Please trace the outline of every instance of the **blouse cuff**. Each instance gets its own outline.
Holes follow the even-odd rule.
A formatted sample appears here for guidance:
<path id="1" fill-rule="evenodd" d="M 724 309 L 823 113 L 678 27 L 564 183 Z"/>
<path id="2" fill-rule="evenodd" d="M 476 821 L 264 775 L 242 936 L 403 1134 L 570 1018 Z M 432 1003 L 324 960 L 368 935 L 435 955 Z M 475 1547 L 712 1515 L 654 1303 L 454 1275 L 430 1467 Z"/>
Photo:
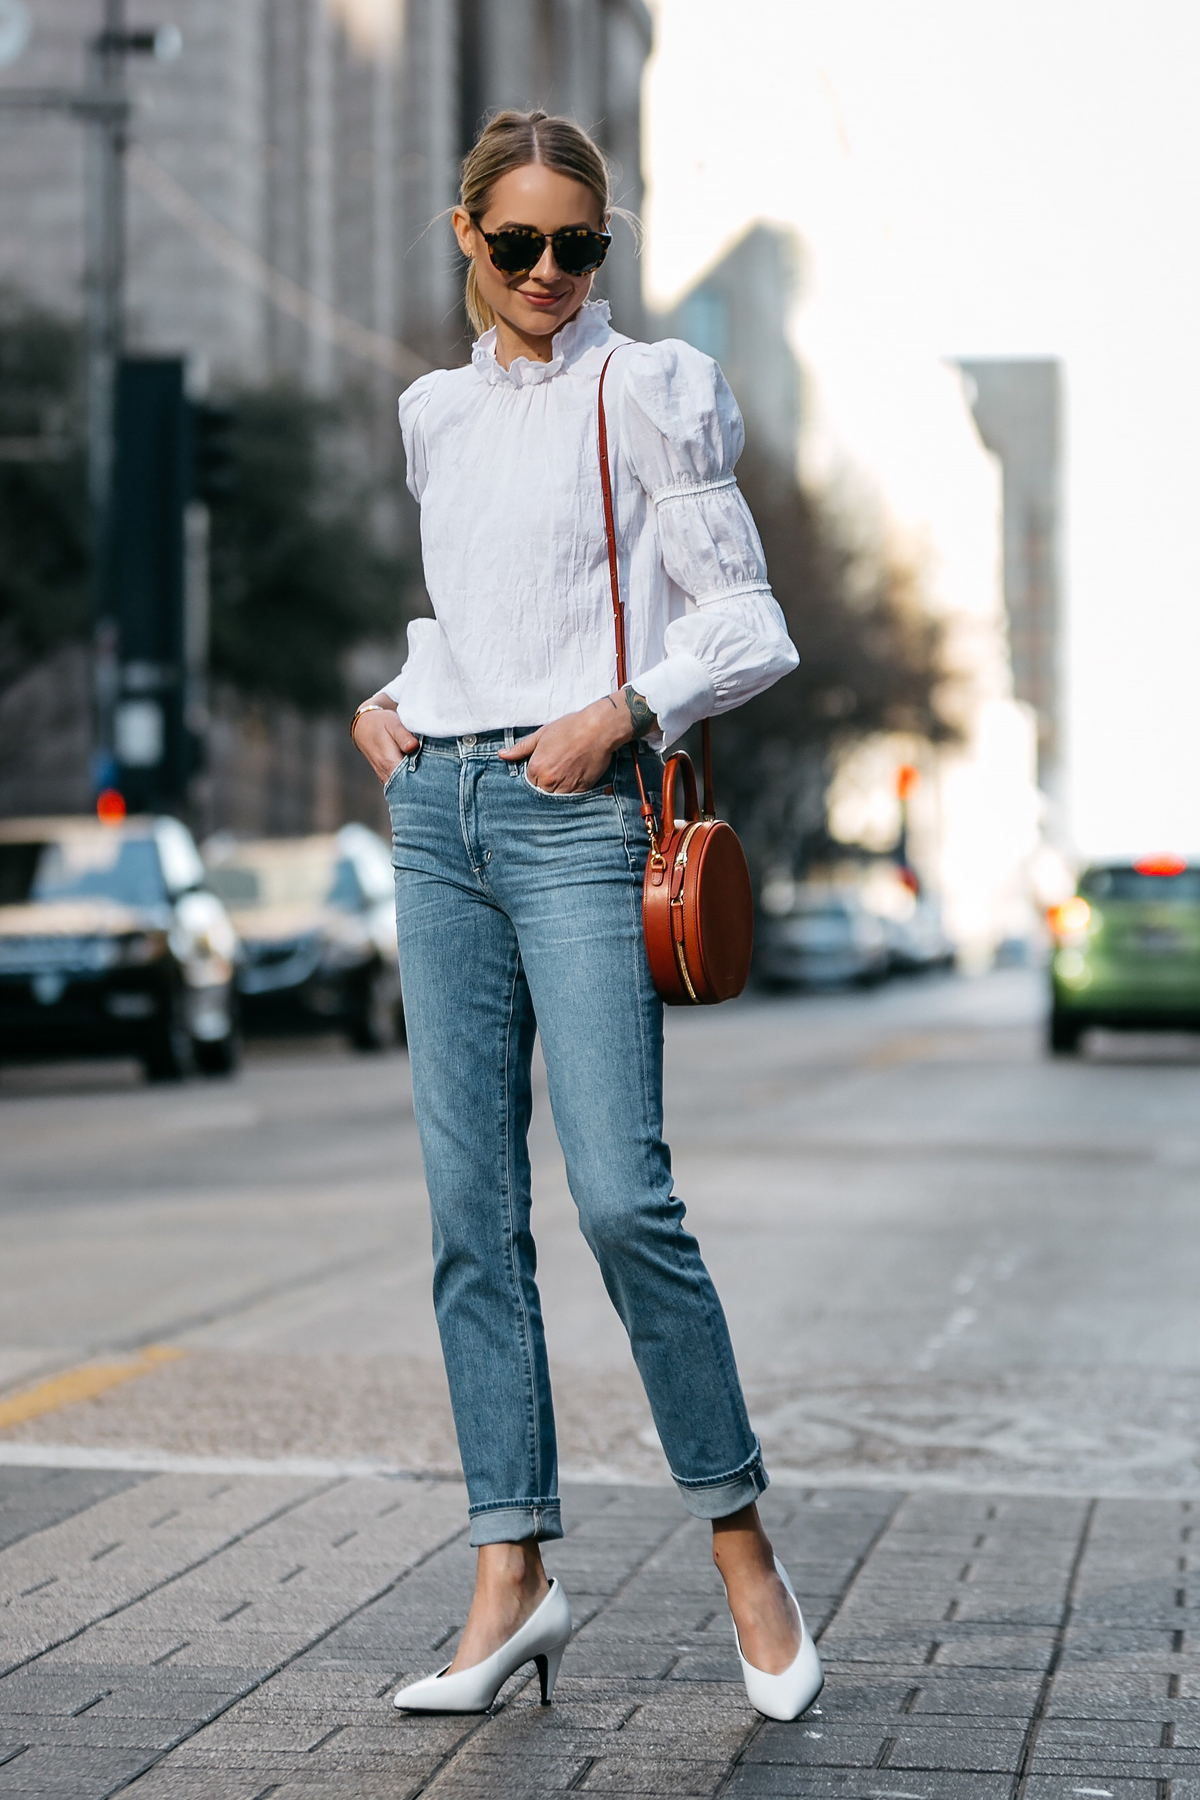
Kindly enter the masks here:
<path id="1" fill-rule="evenodd" d="M 684 735 L 691 725 L 711 713 L 716 703 L 716 696 L 709 672 L 698 658 L 685 652 L 678 652 L 665 658 L 643 674 L 632 679 L 630 685 L 644 698 L 659 721 L 662 748 L 668 747 Z"/>

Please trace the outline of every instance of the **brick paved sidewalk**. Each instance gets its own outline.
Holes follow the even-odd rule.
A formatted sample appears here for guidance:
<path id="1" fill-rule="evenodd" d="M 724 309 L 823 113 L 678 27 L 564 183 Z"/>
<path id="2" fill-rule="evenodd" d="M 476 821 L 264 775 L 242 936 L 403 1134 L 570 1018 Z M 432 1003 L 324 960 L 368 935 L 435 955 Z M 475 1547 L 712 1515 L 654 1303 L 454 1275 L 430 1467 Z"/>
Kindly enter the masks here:
<path id="1" fill-rule="evenodd" d="M 821 1645 L 829 1679 L 818 1709 L 794 1725 L 767 1724 L 748 1709 L 704 1529 L 684 1516 L 671 1490 L 578 1486 L 567 1493 L 568 1537 L 546 1557 L 569 1591 L 579 1627 L 549 1711 L 536 1704 L 536 1684 L 516 1678 L 487 1718 L 401 1718 L 389 1704 L 395 1684 L 444 1660 L 469 1598 L 473 1557 L 465 1544 L 463 1489 L 430 1481 L 0 1469 L 0 1794 L 90 1800 L 125 1792 L 143 1800 L 533 1800 L 563 1792 L 616 1796 L 837 1796 L 847 1800 L 1048 1800 L 1052 1796 L 1200 1800 L 1200 1670 L 1189 1581 L 1192 1503 L 772 1489 L 763 1506 Z"/>

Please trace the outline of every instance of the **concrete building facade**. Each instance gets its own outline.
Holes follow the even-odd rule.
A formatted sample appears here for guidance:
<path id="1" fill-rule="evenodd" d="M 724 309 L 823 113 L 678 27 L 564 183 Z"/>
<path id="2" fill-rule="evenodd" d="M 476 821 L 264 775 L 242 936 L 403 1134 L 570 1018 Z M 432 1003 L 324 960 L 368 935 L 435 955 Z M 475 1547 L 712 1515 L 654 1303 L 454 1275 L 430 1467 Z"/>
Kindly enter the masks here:
<path id="1" fill-rule="evenodd" d="M 720 365 L 739 402 L 747 428 L 747 446 L 755 456 L 769 461 L 789 480 L 794 479 L 801 419 L 801 374 L 788 333 L 799 284 L 800 248 L 797 238 L 787 230 L 760 222 L 751 226 L 683 295 L 674 309 L 655 317 L 653 335 L 679 337 L 714 358 Z"/>
<path id="2" fill-rule="evenodd" d="M 1004 585 L 1015 696 L 1033 708 L 1037 722 L 1039 783 L 1051 797 L 1058 797 L 1061 760 L 1061 547 L 1062 367 L 1055 359 L 997 359 L 961 361 L 980 435 L 1002 464 L 1004 505 Z"/>
<path id="3" fill-rule="evenodd" d="M 289 377 L 322 394 L 353 387 L 368 396 L 360 454 L 379 485 L 378 527 L 415 562 L 415 511 L 404 493 L 394 398 L 425 367 L 465 362 L 470 345 L 462 304 L 463 268 L 445 214 L 456 200 L 459 164 L 486 115 L 503 105 L 568 112 L 593 132 L 611 160 L 620 204 L 641 210 L 640 85 L 653 31 L 645 0 L 175 0 L 161 11 L 148 0 L 126 0 L 130 29 L 169 20 L 182 32 L 183 52 L 172 62 L 130 57 L 127 70 L 132 112 L 127 168 L 126 346 L 134 353 L 187 354 L 198 384 L 215 390 Z M 278 832 L 326 828 L 352 815 L 383 824 L 375 784 L 338 723 L 305 721 L 285 708 L 247 709 L 231 696 L 219 696 L 208 734 L 208 772 L 193 795 L 196 824 Z M 88 129 L 65 114 L 0 108 L 0 280 L 70 318 L 83 312 Z M 73 649 L 0 696 L 0 811 L 88 806 L 88 657 Z M 33 31 L 22 53 L 0 70 L 0 89 L 79 89 L 86 77 L 87 44 L 102 24 L 102 0 L 31 0 Z M 636 336 L 645 330 L 634 235 L 620 222 L 600 283 L 621 327 Z M 75 735 L 29 733 L 28 720 L 48 715 L 47 694 L 71 693 Z M 363 692 L 396 672 L 399 643 L 353 673 Z M 397 595 L 397 638 L 407 601 Z"/>
<path id="4" fill-rule="evenodd" d="M 460 264 L 442 215 L 455 199 L 458 163 L 486 114 L 505 104 L 568 111 L 593 130 L 614 163 L 621 203 L 640 208 L 640 83 L 652 26 L 643 0 L 174 0 L 170 13 L 184 40 L 178 60 L 129 59 L 129 83 L 134 109 L 128 170 L 128 338 L 135 350 L 189 352 L 220 382 L 295 373 L 319 390 L 377 369 L 404 380 L 422 365 L 465 356 Z M 82 305 L 86 130 L 65 115 L 0 112 L 0 278 L 69 314 Z M 38 0 L 29 46 L 0 76 L 0 87 L 78 87 L 84 78 L 86 44 L 100 24 L 100 0 Z M 641 331 L 640 281 L 631 236 L 621 227 L 604 278 L 624 328 Z M 130 4 L 130 24 L 142 23 L 143 7 Z"/>

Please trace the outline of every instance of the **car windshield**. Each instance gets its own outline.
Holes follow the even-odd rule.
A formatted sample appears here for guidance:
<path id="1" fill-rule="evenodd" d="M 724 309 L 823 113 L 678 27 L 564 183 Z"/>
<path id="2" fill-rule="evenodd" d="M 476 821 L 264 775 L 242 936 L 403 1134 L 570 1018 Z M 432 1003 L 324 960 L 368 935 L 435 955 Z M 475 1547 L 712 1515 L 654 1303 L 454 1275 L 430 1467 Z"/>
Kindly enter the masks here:
<path id="1" fill-rule="evenodd" d="M 162 905 L 166 896 L 156 845 L 150 837 L 128 837 L 116 831 L 70 833 L 56 840 L 0 843 L 0 904 L 14 905 L 48 901 L 102 899 L 140 908 Z"/>
<path id="2" fill-rule="evenodd" d="M 1144 873 L 1133 867 L 1091 869 L 1080 881 L 1079 891 L 1085 898 L 1100 901 L 1181 904 L 1200 904 L 1200 867 L 1190 867 L 1172 875 Z"/>
<path id="3" fill-rule="evenodd" d="M 351 859 L 338 857 L 325 845 L 248 845 L 208 870 L 208 885 L 231 909 L 248 910 L 278 907 L 335 907 L 353 911 L 362 905 L 362 891 Z"/>

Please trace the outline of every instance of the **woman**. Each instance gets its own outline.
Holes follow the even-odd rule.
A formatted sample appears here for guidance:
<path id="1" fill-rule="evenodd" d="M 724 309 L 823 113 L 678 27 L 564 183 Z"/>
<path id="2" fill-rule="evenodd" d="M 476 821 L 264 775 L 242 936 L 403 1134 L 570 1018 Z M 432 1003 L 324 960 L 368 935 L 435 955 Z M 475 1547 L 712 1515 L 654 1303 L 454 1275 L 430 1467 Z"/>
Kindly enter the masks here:
<path id="1" fill-rule="evenodd" d="M 646 847 L 633 776 L 632 740 L 662 748 L 704 715 L 729 709 L 770 685 L 798 660 L 767 582 L 760 543 L 732 473 L 744 437 L 736 404 L 716 365 L 683 343 L 632 344 L 611 330 L 607 305 L 588 300 L 612 212 L 606 163 L 594 143 L 569 120 L 507 112 L 494 117 L 465 161 L 453 227 L 469 266 L 466 303 L 479 334 L 469 366 L 423 376 L 399 401 L 411 490 L 421 504 L 424 572 L 436 619 L 413 622 L 404 671 L 356 712 L 351 732 L 385 786 L 394 831 L 399 935 L 415 1108 L 433 1214 L 434 1296 L 479 1556 L 475 1596 L 454 1662 L 395 1696 L 409 1710 L 483 1711 L 515 1668 L 536 1660 L 547 1702 L 571 1627 L 566 1596 L 544 1573 L 538 1542 L 561 1536 L 554 1423 L 530 1225 L 530 1065 L 535 1030 L 542 1040 L 553 1112 L 583 1230 L 628 1333 L 668 1462 L 688 1511 L 712 1521 L 714 1558 L 725 1581 L 750 1699 L 771 1716 L 794 1718 L 820 1690 L 820 1663 L 754 1505 L 768 1481 L 745 1408 L 723 1312 L 673 1189 L 662 1125 L 662 1015 L 645 956 L 639 904 Z M 597 384 L 608 354 L 620 346 L 604 385 L 632 682 L 617 694 L 597 441 Z"/>

